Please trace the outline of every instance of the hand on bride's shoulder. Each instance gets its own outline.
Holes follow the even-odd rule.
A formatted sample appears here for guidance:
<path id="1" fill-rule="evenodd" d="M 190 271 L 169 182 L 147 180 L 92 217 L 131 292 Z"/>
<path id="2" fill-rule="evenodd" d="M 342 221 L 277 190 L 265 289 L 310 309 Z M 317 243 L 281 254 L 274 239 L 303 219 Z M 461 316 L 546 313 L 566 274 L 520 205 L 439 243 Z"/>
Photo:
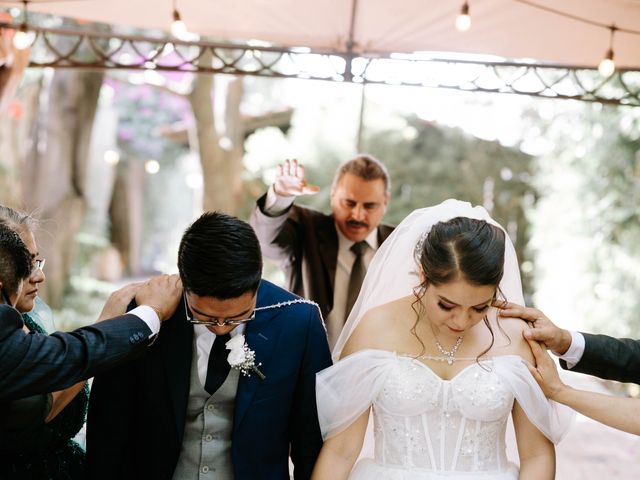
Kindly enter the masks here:
<path id="1" fill-rule="evenodd" d="M 499 328 L 496 333 L 496 339 L 501 338 L 496 342 L 499 346 L 500 352 L 495 352 L 501 355 L 517 355 L 528 361 L 533 361 L 533 355 L 528 344 L 524 339 L 522 332 L 526 329 L 530 328 L 526 322 L 517 318 L 509 318 L 501 317 L 499 321 Z"/>
<path id="2" fill-rule="evenodd" d="M 404 298 L 372 308 L 365 313 L 355 329 L 347 341 L 341 354 L 341 358 L 361 350 L 370 349 L 374 349 L 390 351 L 394 351 L 397 338 L 402 332 L 402 324 L 409 314 L 407 311 L 407 303 Z M 408 310 L 414 315 L 412 310 Z"/>

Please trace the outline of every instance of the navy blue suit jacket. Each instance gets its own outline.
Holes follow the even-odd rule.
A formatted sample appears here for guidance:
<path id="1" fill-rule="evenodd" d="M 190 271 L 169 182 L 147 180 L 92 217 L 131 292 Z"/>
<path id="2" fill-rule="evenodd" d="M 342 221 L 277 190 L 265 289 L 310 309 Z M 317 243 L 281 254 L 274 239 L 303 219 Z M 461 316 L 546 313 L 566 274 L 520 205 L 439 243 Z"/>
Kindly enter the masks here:
<path id="1" fill-rule="evenodd" d="M 255 375 L 240 377 L 236 395 L 231 451 L 235 480 L 288 480 L 288 456 L 292 458 L 296 480 L 309 478 L 322 444 L 315 399 L 315 374 L 332 364 L 325 331 L 317 307 L 309 304 L 295 304 L 286 307 L 260 311 L 246 327 L 245 338 L 266 378 L 262 381 Z M 171 479 L 179 457 L 183 436 L 189 391 L 193 342 L 193 327 L 186 320 L 182 302 L 173 317 L 165 322 L 160 336 L 143 358 L 96 377 L 93 384 L 88 421 L 87 444 L 87 457 L 90 479 Z M 262 281 L 258 291 L 257 306 L 264 306 L 297 298 L 292 294 L 266 281 Z"/>
<path id="2" fill-rule="evenodd" d="M 136 315 L 127 315 L 86 327 L 67 333 L 56 332 L 50 335 L 30 334 L 23 331 L 23 320 L 19 312 L 7 305 L 0 305 L 0 400 L 5 401 L 27 396 L 64 389 L 80 381 L 91 377 L 135 356 L 142 351 L 147 344 L 151 332 L 148 326 Z"/>

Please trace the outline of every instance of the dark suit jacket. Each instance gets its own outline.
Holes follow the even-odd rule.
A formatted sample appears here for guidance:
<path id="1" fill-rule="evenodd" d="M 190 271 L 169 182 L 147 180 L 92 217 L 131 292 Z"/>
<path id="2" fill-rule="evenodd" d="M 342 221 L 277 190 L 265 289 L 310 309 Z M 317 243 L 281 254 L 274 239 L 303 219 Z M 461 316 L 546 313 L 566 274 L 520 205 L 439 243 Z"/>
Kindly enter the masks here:
<path id="1" fill-rule="evenodd" d="M 264 256 L 272 260 L 279 262 L 285 273 L 289 290 L 302 297 L 310 299 L 318 303 L 325 319 L 333 307 L 333 288 L 337 264 L 339 241 L 333 217 L 309 208 L 294 205 L 283 215 L 272 217 L 264 213 L 265 194 L 257 202 L 257 206 L 252 215 L 250 221 L 259 239 Z M 377 227 L 379 245 L 387 238 L 395 227 L 382 224 Z"/>
<path id="2" fill-rule="evenodd" d="M 596 376 L 606 379 L 640 384 L 640 340 L 626 339 L 619 339 L 607 336 L 582 333 L 585 338 L 585 351 L 579 363 L 574 366 L 571 370 Z M 566 362 L 560 360 L 562 367 L 566 369 Z"/>
<path id="3" fill-rule="evenodd" d="M 256 319 L 246 325 L 245 338 L 266 378 L 261 381 L 256 375 L 240 376 L 235 402 L 231 451 L 235 480 L 288 480 L 288 458 L 290 453 L 294 464 L 296 480 L 309 478 L 322 444 L 315 399 L 315 373 L 331 365 L 331 360 L 325 332 L 317 308 L 308 304 L 296 304 L 257 312 Z M 184 306 L 182 302 L 174 315 L 163 324 L 162 333 L 143 358 L 94 378 L 88 419 L 87 444 L 87 459 L 90 479 L 171 479 L 178 461 L 183 437 L 189 391 L 194 329 L 185 319 Z M 265 306 L 295 298 L 292 294 L 264 280 L 259 287 L 257 305 Z"/>
<path id="4" fill-rule="evenodd" d="M 151 331 L 144 321 L 134 315 L 127 315 L 86 327 L 67 333 L 56 332 L 50 335 L 24 333 L 22 316 L 14 309 L 6 305 L 0 305 L 0 400 L 5 401 L 36 394 L 50 392 L 66 388 L 80 381 L 91 377 L 135 356 L 142 351 L 147 344 Z"/>

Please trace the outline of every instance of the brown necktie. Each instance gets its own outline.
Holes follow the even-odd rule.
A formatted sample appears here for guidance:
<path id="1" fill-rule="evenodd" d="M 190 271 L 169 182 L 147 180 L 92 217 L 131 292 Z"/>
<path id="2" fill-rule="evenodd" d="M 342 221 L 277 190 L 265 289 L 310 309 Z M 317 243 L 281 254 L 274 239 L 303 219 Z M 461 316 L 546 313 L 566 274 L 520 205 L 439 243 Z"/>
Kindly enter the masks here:
<path id="1" fill-rule="evenodd" d="M 347 319 L 358 296 L 366 271 L 363 256 L 368 246 L 365 240 L 353 244 L 350 249 L 356 255 L 350 276 L 345 314 L 345 321 Z"/>

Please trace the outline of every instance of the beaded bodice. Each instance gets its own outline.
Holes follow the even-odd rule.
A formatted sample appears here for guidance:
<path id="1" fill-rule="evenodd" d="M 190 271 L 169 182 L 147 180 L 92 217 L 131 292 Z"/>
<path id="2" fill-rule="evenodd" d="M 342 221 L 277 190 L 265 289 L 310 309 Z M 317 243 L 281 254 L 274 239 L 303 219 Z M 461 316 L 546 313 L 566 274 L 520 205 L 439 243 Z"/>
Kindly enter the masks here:
<path id="1" fill-rule="evenodd" d="M 474 358 L 450 380 L 442 380 L 424 363 L 417 359 L 383 350 L 365 349 L 348 355 L 316 375 L 316 385 L 318 417 L 324 440 L 340 434 L 372 407 L 375 439 L 375 459 L 373 463 L 360 462 L 364 470 L 356 478 L 431 478 L 431 472 L 454 478 L 468 478 L 469 472 L 474 477 L 501 479 L 513 477 L 513 465 L 507 464 L 505 434 L 507 420 L 515 400 L 534 426 L 556 444 L 568 430 L 574 413 L 568 408 L 548 400 L 519 356 L 512 355 L 496 356 L 477 363 Z M 404 476 L 393 476 L 402 471 L 413 472 Z"/>
<path id="2" fill-rule="evenodd" d="M 503 471 L 507 466 L 505 447 L 505 435 L 506 423 L 514 401 L 514 396 L 509 385 L 492 368 L 493 362 L 472 363 L 450 380 L 442 380 L 426 365 L 419 360 L 407 357 L 397 356 L 395 362 L 390 366 L 381 390 L 373 402 L 375 441 L 375 456 L 378 463 L 441 471 Z"/>

